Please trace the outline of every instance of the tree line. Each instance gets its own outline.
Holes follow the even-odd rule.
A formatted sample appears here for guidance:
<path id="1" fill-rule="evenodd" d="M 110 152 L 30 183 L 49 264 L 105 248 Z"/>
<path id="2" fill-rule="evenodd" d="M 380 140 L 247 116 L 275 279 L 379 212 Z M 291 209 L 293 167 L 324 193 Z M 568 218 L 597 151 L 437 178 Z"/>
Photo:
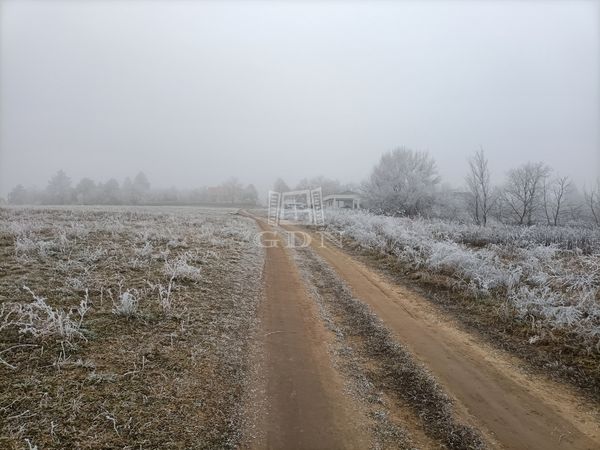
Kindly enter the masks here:
<path id="1" fill-rule="evenodd" d="M 121 183 L 112 178 L 105 182 L 97 182 L 89 178 L 84 178 L 74 185 L 71 179 L 63 170 L 59 170 L 49 181 L 45 189 L 27 188 L 20 184 L 15 187 L 8 195 L 9 204 L 22 205 L 28 204 L 67 205 L 92 205 L 99 204 L 110 205 L 167 204 L 235 204 L 256 205 L 258 201 L 258 193 L 255 187 L 251 184 L 245 186 L 236 179 L 232 178 L 216 186 L 208 186 L 187 190 L 179 190 L 173 187 L 166 189 L 152 189 L 149 180 L 143 172 L 139 172 L 133 179 L 128 177 Z"/>
<path id="2" fill-rule="evenodd" d="M 567 225 L 600 225 L 600 179 L 592 186 L 579 190 L 573 179 L 558 173 L 543 162 L 529 162 L 509 170 L 501 184 L 493 184 L 488 160 L 483 149 L 476 151 L 466 161 L 465 188 L 459 189 L 443 184 L 434 159 L 427 153 L 402 147 L 383 154 L 363 184 L 344 184 L 324 176 L 302 179 L 292 189 L 299 190 L 321 187 L 324 195 L 339 193 L 348 189 L 364 196 L 361 204 L 376 213 L 413 217 L 425 217 L 457 220 L 485 226 L 491 221 L 523 225 L 543 224 L 552 226 Z M 89 178 L 82 178 L 75 186 L 63 170 L 59 170 L 49 181 L 45 189 L 27 188 L 19 184 L 10 193 L 7 200 L 12 204 L 55 204 L 60 205 L 79 204 L 83 205 L 102 204 L 228 204 L 259 205 L 259 195 L 253 184 L 244 186 L 233 177 L 217 186 L 183 190 L 174 189 L 152 189 L 149 180 L 142 171 L 133 178 L 127 178 L 120 184 L 114 177 L 105 182 L 96 182 Z M 293 190 L 279 177 L 272 188 L 280 192 Z"/>
<path id="3" fill-rule="evenodd" d="M 543 162 L 529 162 L 509 170 L 503 183 L 496 185 L 492 184 L 489 163 L 483 148 L 468 158 L 464 190 L 458 190 L 443 186 L 434 161 L 427 152 L 420 152 L 405 148 L 399 148 L 383 155 L 362 187 L 367 207 L 379 213 L 394 215 L 436 217 L 467 221 L 471 220 L 479 225 L 486 226 L 490 219 L 503 223 L 526 225 L 542 224 L 554 226 L 595 224 L 600 227 L 600 179 L 590 188 L 580 191 L 570 177 L 559 174 Z"/>

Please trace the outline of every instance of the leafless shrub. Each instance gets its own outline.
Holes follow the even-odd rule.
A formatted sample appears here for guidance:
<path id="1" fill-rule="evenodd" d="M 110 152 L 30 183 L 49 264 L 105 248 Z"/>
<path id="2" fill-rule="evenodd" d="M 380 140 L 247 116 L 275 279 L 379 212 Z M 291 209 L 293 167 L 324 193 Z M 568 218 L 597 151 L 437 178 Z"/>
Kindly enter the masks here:
<path id="1" fill-rule="evenodd" d="M 135 252 L 138 257 L 147 258 L 151 257 L 153 252 L 153 246 L 151 242 L 150 241 L 146 241 L 143 248 L 138 249 L 137 248 Z"/>
<path id="2" fill-rule="evenodd" d="M 198 281 L 201 279 L 201 269 L 190 265 L 188 262 L 191 258 L 191 254 L 186 252 L 173 261 L 166 261 L 163 272 L 172 279 L 176 279 Z"/>
<path id="3" fill-rule="evenodd" d="M 113 305 L 113 314 L 119 315 L 127 317 L 132 317 L 136 315 L 138 310 L 139 303 L 136 290 L 129 290 L 120 293 L 117 300 Z"/>
<path id="4" fill-rule="evenodd" d="M 28 304 L 18 303 L 4 303 L 0 308 L 0 330 L 15 329 L 22 334 L 29 334 L 36 338 L 56 337 L 66 342 L 70 342 L 76 338 L 86 339 L 81 331 L 82 322 L 89 309 L 89 299 L 87 291 L 76 312 L 79 317 L 75 321 L 71 311 L 67 312 L 61 309 L 56 309 L 47 304 L 45 298 L 38 296 L 25 285 L 23 289 L 32 295 L 34 301 Z"/>
<path id="5" fill-rule="evenodd" d="M 175 287 L 174 280 L 176 276 L 172 275 L 169 280 L 167 286 L 160 283 L 153 284 L 149 282 L 147 282 L 151 290 L 157 292 L 158 298 L 158 304 L 161 309 L 165 314 L 169 314 L 173 311 L 174 303 L 172 294 Z"/>

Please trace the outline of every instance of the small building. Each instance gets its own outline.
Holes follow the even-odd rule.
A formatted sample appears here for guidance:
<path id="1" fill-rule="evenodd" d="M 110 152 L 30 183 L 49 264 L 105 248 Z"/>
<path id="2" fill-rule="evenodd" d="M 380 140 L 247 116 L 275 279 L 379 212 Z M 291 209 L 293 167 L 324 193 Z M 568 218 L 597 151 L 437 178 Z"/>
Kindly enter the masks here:
<path id="1" fill-rule="evenodd" d="M 351 191 L 347 191 L 337 194 L 328 195 L 323 197 L 323 201 L 324 207 L 330 208 L 359 209 L 361 200 L 360 196 L 356 193 Z"/>

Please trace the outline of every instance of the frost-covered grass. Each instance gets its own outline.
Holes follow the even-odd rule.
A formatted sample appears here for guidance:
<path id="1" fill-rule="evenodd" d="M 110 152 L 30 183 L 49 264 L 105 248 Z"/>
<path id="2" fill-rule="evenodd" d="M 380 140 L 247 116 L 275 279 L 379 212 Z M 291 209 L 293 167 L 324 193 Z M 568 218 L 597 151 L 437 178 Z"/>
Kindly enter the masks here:
<path id="1" fill-rule="evenodd" d="M 22 289 L 32 295 L 33 301 L 29 303 L 7 302 L 0 304 L 0 332 L 5 331 L 16 330 L 20 334 L 30 335 L 36 338 L 54 337 L 64 343 L 70 343 L 73 339 L 80 338 L 85 339 L 81 331 L 81 326 L 85 315 L 89 309 L 89 297 L 87 292 L 77 308 L 68 312 L 58 308 L 54 308 L 47 303 L 47 299 L 37 295 L 25 285 Z"/>
<path id="2" fill-rule="evenodd" d="M 393 256 L 403 267 L 445 276 L 451 280 L 452 287 L 474 298 L 490 297 L 505 305 L 507 310 L 514 314 L 517 319 L 576 334 L 583 340 L 588 351 L 600 352 L 600 234 L 598 230 L 561 227 L 534 227 L 492 226 L 486 228 L 450 222 L 378 216 L 363 212 L 328 210 L 326 216 L 326 223 L 329 228 L 341 232 L 364 248 Z"/>
<path id="3" fill-rule="evenodd" d="M 241 397 L 247 369 L 247 341 L 255 321 L 261 281 L 263 251 L 254 244 L 255 221 L 234 214 L 232 210 L 197 208 L 107 207 L 23 208 L 0 208 L 0 448 L 27 448 L 28 442 L 39 448 L 192 448 L 200 443 L 207 448 L 230 448 L 239 443 Z"/>

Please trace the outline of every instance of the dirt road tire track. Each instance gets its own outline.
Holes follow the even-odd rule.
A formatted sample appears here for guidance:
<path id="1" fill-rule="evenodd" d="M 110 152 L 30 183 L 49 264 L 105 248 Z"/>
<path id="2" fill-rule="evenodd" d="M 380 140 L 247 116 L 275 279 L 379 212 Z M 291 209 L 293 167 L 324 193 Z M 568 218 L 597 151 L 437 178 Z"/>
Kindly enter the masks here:
<path id="1" fill-rule="evenodd" d="M 369 447 L 369 440 L 357 407 L 344 393 L 343 381 L 332 366 L 327 349 L 328 335 L 318 316 L 316 306 L 308 296 L 294 262 L 283 247 L 283 243 L 273 234 L 267 237 L 275 245 L 267 248 L 264 272 L 265 296 L 260 312 L 263 355 L 262 360 L 266 401 L 261 416 L 257 421 L 258 438 L 249 445 L 254 448 L 291 449 L 356 449 Z M 262 221 L 256 220 L 262 231 L 271 232 L 271 228 Z"/>
<path id="2" fill-rule="evenodd" d="M 600 433 L 596 415 L 592 412 L 577 408 L 577 399 L 559 389 L 553 391 L 553 385 L 544 381 L 535 382 L 527 379 L 512 366 L 513 362 L 493 353 L 481 342 L 454 327 L 452 323 L 434 312 L 426 300 L 404 288 L 389 283 L 376 273 L 326 242 L 322 248 L 320 238 L 314 237 L 312 246 L 322 258 L 327 261 L 352 290 L 355 296 L 367 303 L 386 325 L 430 370 L 451 395 L 456 399 L 458 408 L 487 435 L 493 445 L 509 449 L 600 449 Z M 289 230 L 299 230 L 295 226 Z"/>

